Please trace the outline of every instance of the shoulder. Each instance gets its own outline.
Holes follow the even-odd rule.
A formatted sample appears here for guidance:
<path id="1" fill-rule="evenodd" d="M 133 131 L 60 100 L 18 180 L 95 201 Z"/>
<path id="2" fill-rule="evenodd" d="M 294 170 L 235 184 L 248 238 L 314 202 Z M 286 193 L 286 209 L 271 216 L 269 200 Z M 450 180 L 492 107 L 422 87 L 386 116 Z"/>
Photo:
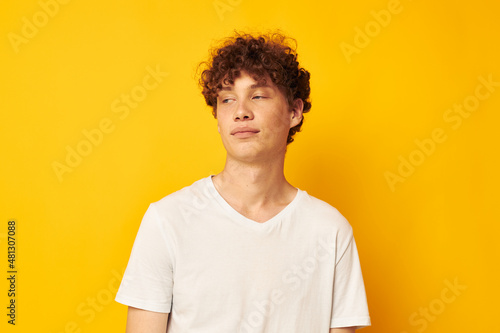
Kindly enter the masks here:
<path id="1" fill-rule="evenodd" d="M 351 225 L 341 212 L 338 209 L 327 202 L 311 195 L 304 191 L 302 192 L 303 196 L 298 213 L 308 220 L 310 225 L 325 228 L 334 229 L 335 231 L 345 235 L 348 237 L 353 234 Z"/>
<path id="2" fill-rule="evenodd" d="M 192 209 L 200 209 L 210 201 L 211 195 L 208 181 L 211 179 L 207 177 L 198 180 L 189 185 L 182 188 L 170 194 L 151 204 L 157 212 L 159 216 L 166 216 Z"/>
<path id="3" fill-rule="evenodd" d="M 338 253 L 343 253 L 347 249 L 354 239 L 353 229 L 350 223 L 338 209 L 327 202 L 305 193 L 304 194 L 302 209 L 298 212 L 305 221 L 308 221 L 305 224 L 309 230 L 334 248 L 335 248 Z"/>

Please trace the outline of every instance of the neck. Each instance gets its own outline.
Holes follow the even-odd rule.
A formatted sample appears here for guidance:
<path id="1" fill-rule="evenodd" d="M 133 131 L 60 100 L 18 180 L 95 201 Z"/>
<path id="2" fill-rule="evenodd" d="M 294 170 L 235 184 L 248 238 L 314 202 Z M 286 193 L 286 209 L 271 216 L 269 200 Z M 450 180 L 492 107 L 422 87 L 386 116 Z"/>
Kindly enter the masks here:
<path id="1" fill-rule="evenodd" d="M 246 211 L 256 210 L 276 206 L 282 206 L 287 204 L 293 200 L 297 190 L 290 184 L 286 180 L 284 174 L 284 157 L 273 163 L 257 163 L 247 164 L 227 158 L 225 166 L 222 172 L 213 177 L 213 181 L 216 188 L 223 197 L 226 198 L 239 208 Z"/>

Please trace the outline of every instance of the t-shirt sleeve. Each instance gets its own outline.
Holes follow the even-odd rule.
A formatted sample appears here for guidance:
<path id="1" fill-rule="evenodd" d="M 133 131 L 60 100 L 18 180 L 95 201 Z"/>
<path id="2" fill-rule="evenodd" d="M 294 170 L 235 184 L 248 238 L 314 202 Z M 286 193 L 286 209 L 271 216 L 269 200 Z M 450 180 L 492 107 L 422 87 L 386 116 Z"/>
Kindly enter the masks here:
<path id="1" fill-rule="evenodd" d="M 114 301 L 130 306 L 154 312 L 169 313 L 171 310 L 173 279 L 173 272 L 172 257 L 167 238 L 154 204 L 150 204 L 143 218 L 133 245 L 129 261 L 116 296 Z"/>
<path id="2" fill-rule="evenodd" d="M 338 256 L 336 260 L 334 280 L 334 287 L 333 304 L 331 322 L 330 328 L 347 327 L 354 327 L 361 328 L 371 325 L 368 309 L 364 284 L 356 244 L 350 227 L 349 229 L 350 233 L 342 243 L 346 244 L 339 249 Z"/>

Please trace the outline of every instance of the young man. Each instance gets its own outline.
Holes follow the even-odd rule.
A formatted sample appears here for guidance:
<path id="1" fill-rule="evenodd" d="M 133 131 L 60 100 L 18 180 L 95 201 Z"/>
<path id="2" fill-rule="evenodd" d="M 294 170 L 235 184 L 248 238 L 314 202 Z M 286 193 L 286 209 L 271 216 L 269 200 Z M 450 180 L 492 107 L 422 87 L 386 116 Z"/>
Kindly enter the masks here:
<path id="1" fill-rule="evenodd" d="M 227 153 L 224 169 L 218 174 L 204 178 L 150 205 L 141 223 L 116 300 L 128 306 L 127 332 L 212 333 L 301 333 L 354 332 L 356 328 L 369 326 L 370 322 L 360 264 L 351 226 L 335 208 L 288 183 L 284 176 L 284 160 L 287 147 L 303 123 L 303 113 L 310 111 L 309 92 L 309 72 L 299 67 L 296 52 L 280 33 L 260 36 L 237 35 L 215 50 L 200 78 L 204 96 L 218 122 L 218 130 Z"/>

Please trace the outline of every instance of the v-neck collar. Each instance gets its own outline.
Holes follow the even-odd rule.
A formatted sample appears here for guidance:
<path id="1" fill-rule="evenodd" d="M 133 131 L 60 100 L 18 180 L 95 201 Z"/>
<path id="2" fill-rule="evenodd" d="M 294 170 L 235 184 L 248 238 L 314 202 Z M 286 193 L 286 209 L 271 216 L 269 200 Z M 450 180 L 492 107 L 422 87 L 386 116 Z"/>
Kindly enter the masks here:
<path id="1" fill-rule="evenodd" d="M 268 220 L 264 222 L 258 222 L 247 217 L 243 215 L 233 208 L 220 194 L 217 190 L 212 180 L 213 174 L 204 179 L 208 184 L 209 191 L 216 200 L 222 207 L 231 217 L 237 223 L 258 229 L 266 229 L 277 223 L 282 217 L 294 208 L 303 195 L 303 191 L 297 188 L 297 193 L 292 201 L 284 208 L 278 213 Z"/>

